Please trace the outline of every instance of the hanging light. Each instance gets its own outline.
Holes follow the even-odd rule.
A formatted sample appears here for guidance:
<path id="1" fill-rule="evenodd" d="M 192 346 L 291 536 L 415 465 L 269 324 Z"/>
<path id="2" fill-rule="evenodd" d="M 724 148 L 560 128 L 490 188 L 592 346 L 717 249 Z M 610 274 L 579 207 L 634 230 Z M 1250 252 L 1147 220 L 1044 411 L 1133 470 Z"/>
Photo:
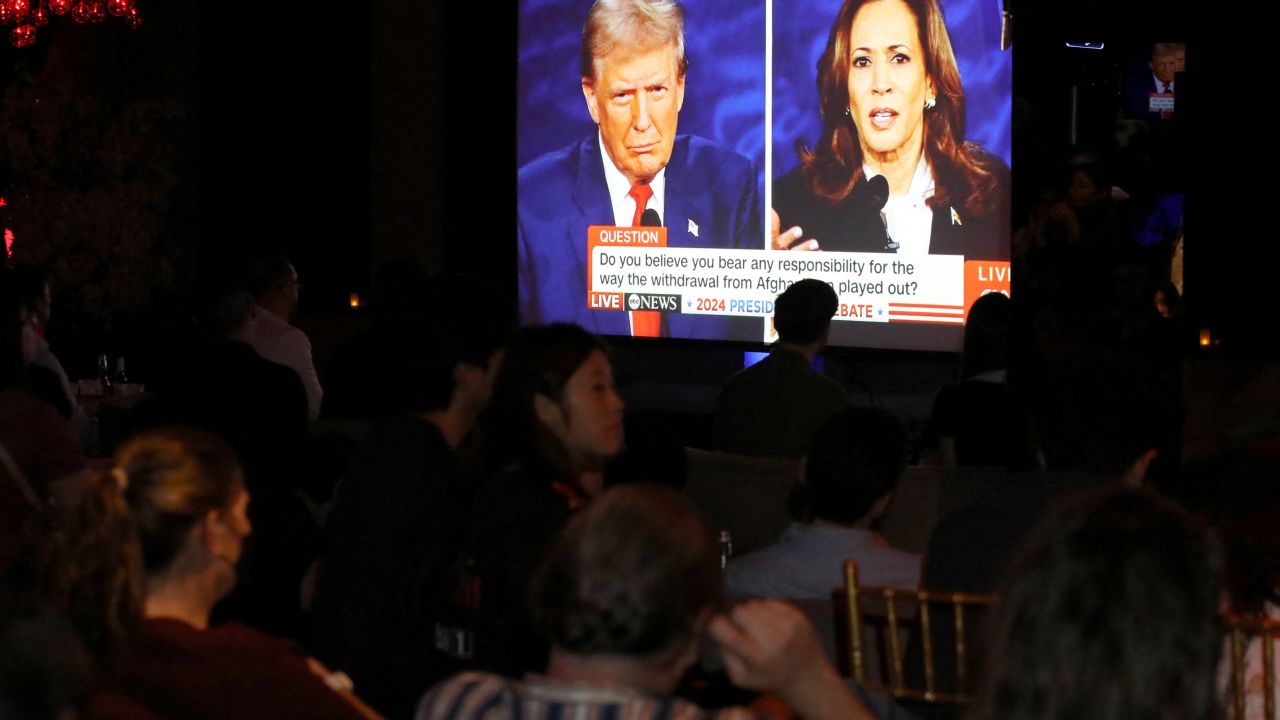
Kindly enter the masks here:
<path id="1" fill-rule="evenodd" d="M 32 25 L 28 24 L 16 26 L 10 33 L 10 41 L 13 46 L 17 48 L 23 48 L 32 45 L 35 41 L 36 30 Z"/>
<path id="2" fill-rule="evenodd" d="M 17 25 L 9 34 L 10 42 L 14 47 L 23 48 L 34 44 L 36 29 L 48 26 L 53 16 L 69 15 L 76 24 L 103 24 L 111 17 L 118 17 L 136 31 L 143 21 L 136 6 L 136 0 L 0 0 L 0 25 Z"/>

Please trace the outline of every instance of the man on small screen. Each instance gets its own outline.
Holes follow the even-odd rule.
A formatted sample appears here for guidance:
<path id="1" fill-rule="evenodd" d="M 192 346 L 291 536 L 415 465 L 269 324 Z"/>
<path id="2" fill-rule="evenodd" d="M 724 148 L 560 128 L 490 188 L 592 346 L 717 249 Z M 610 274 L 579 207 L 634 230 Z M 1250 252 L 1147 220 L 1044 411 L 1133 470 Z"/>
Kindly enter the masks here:
<path id="1" fill-rule="evenodd" d="M 1181 43 L 1156 43 L 1152 45 L 1150 58 L 1146 65 L 1150 72 L 1138 74 L 1130 79 L 1126 92 L 1129 112 L 1133 117 L 1148 119 L 1168 119 L 1173 111 L 1153 105 L 1152 95 L 1175 95 L 1177 73 L 1185 69 L 1185 45 Z"/>
<path id="2" fill-rule="evenodd" d="M 575 322 L 599 334 L 720 338 L 750 333 L 738 318 L 589 309 L 587 298 L 587 228 L 592 225 L 664 225 L 667 229 L 668 247 L 752 248 L 763 247 L 762 217 L 755 169 L 749 159 L 703 138 L 676 134 L 679 114 L 685 100 L 687 67 L 681 6 L 673 0 L 595 0 L 583 29 L 580 56 L 581 85 L 588 112 L 599 129 L 579 142 L 536 159 L 519 171 L 518 232 L 520 314 L 523 323 Z M 657 289 L 653 292 L 678 294 L 682 291 Z M 759 322 L 750 325 L 759 336 Z"/>

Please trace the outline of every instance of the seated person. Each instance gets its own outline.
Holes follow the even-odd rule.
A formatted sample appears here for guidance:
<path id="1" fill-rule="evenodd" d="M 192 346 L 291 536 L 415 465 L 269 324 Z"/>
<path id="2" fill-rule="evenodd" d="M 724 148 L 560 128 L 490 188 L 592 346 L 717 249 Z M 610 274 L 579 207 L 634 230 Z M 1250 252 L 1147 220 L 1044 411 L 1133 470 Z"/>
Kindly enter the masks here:
<path id="1" fill-rule="evenodd" d="M 1111 718 L 1179 718 L 1205 720 L 1223 716 L 1213 682 L 1222 644 L 1219 618 L 1222 596 L 1220 559 L 1207 533 L 1182 510 L 1150 492 L 1112 489 L 1052 514 L 1006 577 L 991 634 L 981 689 L 967 717 L 976 720 Z"/>
<path id="2" fill-rule="evenodd" d="M 323 395 L 323 391 L 314 365 L 310 340 L 302 330 L 289 323 L 298 310 L 300 284 L 296 270 L 285 257 L 275 254 L 267 254 L 254 259 L 249 266 L 247 283 L 253 295 L 257 320 L 254 333 L 250 339 L 253 347 L 263 358 L 295 370 L 306 392 L 309 420 L 318 418 Z"/>
<path id="3" fill-rule="evenodd" d="M 521 681 L 478 672 L 462 673 L 429 691 L 418 707 L 418 720 L 481 718 L 557 717 L 696 718 L 708 715 L 691 703 L 671 696 L 685 672 L 695 661 L 704 632 L 719 644 L 730 679 L 740 687 L 772 693 L 807 720 L 873 718 L 824 657 L 816 634 L 797 609 L 770 600 L 751 601 L 721 613 L 722 586 L 716 540 L 691 505 L 674 491 L 653 485 L 629 484 L 607 490 L 572 519 L 539 572 L 531 602 L 537 625 L 553 646 L 547 672 Z M 744 710 L 718 711 L 714 717 L 750 717 Z"/>
<path id="4" fill-rule="evenodd" d="M 1009 365 L 1011 309 L 1009 297 L 998 291 L 979 297 L 971 306 L 964 329 L 961 381 L 941 388 L 934 400 L 931 421 L 941 462 L 944 466 L 1013 468 L 1021 471 L 1032 467 L 1035 461 L 1025 427 L 1010 397 L 1006 377 Z"/>
<path id="5" fill-rule="evenodd" d="M 65 370 L 51 349 L 45 335 L 51 314 L 52 302 L 51 280 L 47 271 L 32 265 L 19 265 L 12 269 L 11 276 L 21 307 L 24 349 L 27 354 L 27 376 L 28 386 L 32 392 L 52 405 L 60 415 L 72 421 L 74 430 L 80 432 L 87 421 L 83 411 L 76 402 L 76 396 Z"/>
<path id="6" fill-rule="evenodd" d="M 51 597 L 54 607 L 67 611 L 106 674 L 90 701 L 86 718 L 368 718 L 377 716 L 351 694 L 343 675 L 330 673 L 288 642 L 235 623 L 210 627 L 211 609 L 237 582 L 237 565 L 251 529 L 244 476 L 230 447 L 212 435 L 193 430 L 161 429 L 138 435 L 120 448 L 113 468 L 94 477 L 79 506 L 68 512 L 51 574 Z"/>
<path id="7" fill-rule="evenodd" d="M 729 377 L 719 396 L 715 413 L 716 449 L 743 455 L 798 458 L 806 453 L 813 434 L 825 418 L 848 403 L 847 392 L 837 383 L 811 368 L 814 357 L 826 347 L 832 317 L 838 307 L 838 297 L 829 284 L 815 279 L 804 279 L 788 287 L 776 300 L 774 325 L 779 338 L 768 358 Z"/>
<path id="8" fill-rule="evenodd" d="M 729 592 L 736 597 L 770 597 L 790 599 L 830 599 L 832 590 L 843 583 L 842 566 L 848 558 L 858 562 L 860 584 L 915 590 L 920 582 L 921 556 L 891 548 L 873 528 L 887 508 L 904 468 L 908 450 L 908 436 L 902 424 L 885 410 L 873 407 L 850 407 L 833 414 L 818 431 L 805 464 L 805 484 L 801 487 L 807 501 L 807 520 L 790 525 L 776 544 L 732 560 L 726 569 Z"/>
<path id="9" fill-rule="evenodd" d="M 450 589 L 451 570 L 465 526 L 472 483 L 466 479 L 458 458 L 477 418 L 487 403 L 500 359 L 498 324 L 447 319 L 440 323 L 450 329 L 437 338 L 431 352 L 412 356 L 383 358 L 384 373 L 399 378 L 401 414 L 374 423 L 343 477 L 324 526 L 330 543 L 319 567 L 312 617 L 312 648 L 323 661 L 343 667 L 360 686 L 364 699 L 390 717 L 408 717 L 424 688 L 452 673 L 436 652 L 436 611 Z"/>
<path id="10" fill-rule="evenodd" d="M 474 619 L 475 645 L 469 666 L 509 675 L 545 668 L 547 648 L 536 632 L 526 604 L 533 575 L 571 515 L 601 492 L 606 464 L 624 450 L 623 399 L 615 392 L 613 367 L 604 342 L 577 325 L 554 324 L 524 328 L 512 337 L 497 373 L 490 402 L 476 430 L 485 467 L 474 488 L 461 561 L 464 566 L 472 562 L 481 590 Z"/>

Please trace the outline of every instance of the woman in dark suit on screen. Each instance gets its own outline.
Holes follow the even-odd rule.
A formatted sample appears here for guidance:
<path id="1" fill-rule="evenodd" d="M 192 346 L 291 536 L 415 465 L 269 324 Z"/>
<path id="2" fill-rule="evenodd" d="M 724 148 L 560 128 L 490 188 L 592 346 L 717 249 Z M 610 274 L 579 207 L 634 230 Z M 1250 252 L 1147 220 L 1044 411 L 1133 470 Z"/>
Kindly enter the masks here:
<path id="1" fill-rule="evenodd" d="M 845 0 L 831 29 L 826 49 L 818 63 L 818 87 L 823 131 L 816 147 L 800 149 L 801 165 L 774 182 L 774 249 L 820 249 L 832 251 L 893 252 L 904 255 L 957 254 L 976 259 L 1002 259 L 1008 256 L 1009 171 L 1004 162 L 975 143 L 965 141 L 966 101 L 951 41 L 937 0 Z"/>

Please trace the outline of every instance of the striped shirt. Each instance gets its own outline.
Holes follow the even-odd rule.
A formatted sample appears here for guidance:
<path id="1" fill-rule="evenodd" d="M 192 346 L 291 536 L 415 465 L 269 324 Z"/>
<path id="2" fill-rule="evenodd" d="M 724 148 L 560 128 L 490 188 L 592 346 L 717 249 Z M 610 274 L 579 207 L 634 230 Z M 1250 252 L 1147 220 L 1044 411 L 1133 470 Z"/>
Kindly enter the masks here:
<path id="1" fill-rule="evenodd" d="M 435 687 L 424 696 L 419 705 L 415 720 L 758 720 L 759 716 L 743 708 L 730 708 L 712 712 L 706 711 L 687 701 L 626 686 L 593 686 L 557 683 L 541 678 L 519 681 L 485 673 L 467 672 L 455 676 Z"/>

